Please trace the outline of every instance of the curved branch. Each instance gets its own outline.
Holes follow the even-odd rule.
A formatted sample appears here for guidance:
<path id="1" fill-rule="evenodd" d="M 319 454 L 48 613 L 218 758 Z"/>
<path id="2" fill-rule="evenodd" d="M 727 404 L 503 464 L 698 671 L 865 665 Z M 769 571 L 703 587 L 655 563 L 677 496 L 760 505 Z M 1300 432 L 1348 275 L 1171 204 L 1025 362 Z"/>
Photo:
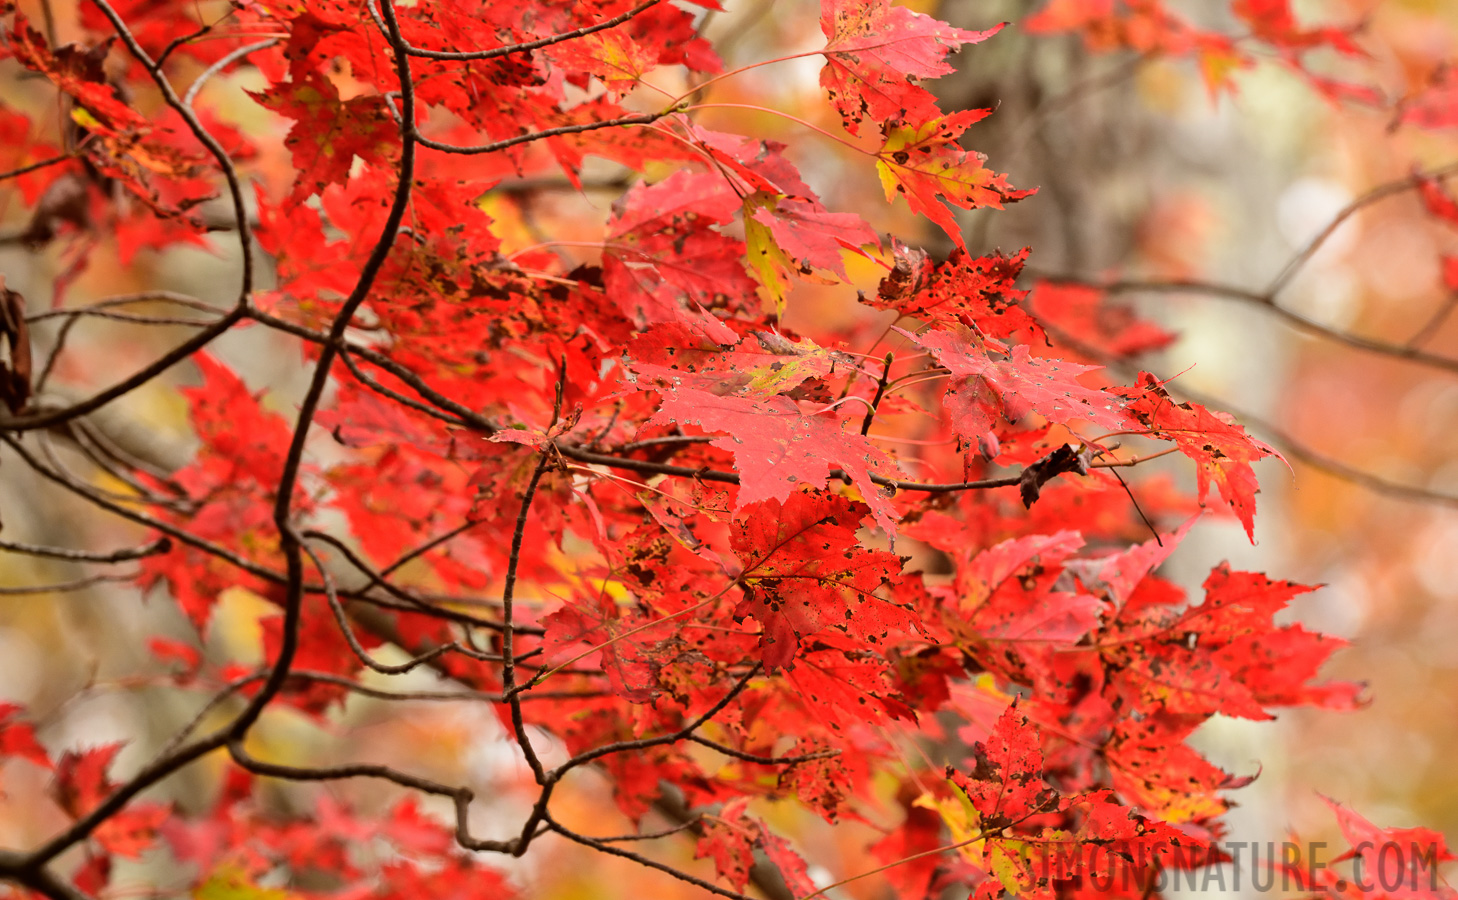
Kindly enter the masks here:
<path id="1" fill-rule="evenodd" d="M 610 743 L 580 753 L 567 760 L 550 773 L 549 777 L 555 782 L 573 768 L 611 754 L 647 749 L 656 746 L 674 743 L 690 737 L 696 730 L 722 711 L 747 687 L 750 680 L 761 672 L 763 665 L 757 664 L 746 672 L 724 696 L 698 717 L 675 732 L 657 737 Z"/>
<path id="2" fill-rule="evenodd" d="M 1112 293 L 1196 294 L 1231 300 L 1266 310 L 1297 330 L 1362 351 L 1458 374 L 1458 359 L 1425 352 L 1419 347 L 1420 341 L 1415 339 L 1399 344 L 1369 338 L 1323 324 L 1279 304 L 1278 297 L 1315 254 L 1347 220 L 1363 209 L 1384 199 L 1414 190 L 1424 182 L 1458 174 L 1458 161 L 1413 173 L 1409 176 L 1379 185 L 1348 204 L 1309 242 L 1291 258 L 1262 292 L 1220 283 L 1186 279 L 1167 281 L 1124 280 L 1104 282 L 1075 275 L 1027 270 L 1030 275 L 1056 283 L 1075 284 L 1099 289 Z"/>
<path id="3" fill-rule="evenodd" d="M 200 74 L 187 91 L 180 102 L 190 110 L 197 95 L 205 84 L 212 78 L 228 66 L 259 50 L 265 49 L 281 42 L 282 38 L 275 37 L 237 48 L 215 62 Z"/>
<path id="4" fill-rule="evenodd" d="M 242 273 L 237 308 L 247 308 L 251 297 L 253 280 L 253 256 L 251 227 L 249 223 L 240 180 L 231 159 L 225 149 L 203 126 L 194 111 L 178 95 L 162 70 L 161 63 L 153 60 L 141 46 L 124 21 L 106 0 L 91 0 L 111 23 L 130 52 L 149 72 L 168 105 L 178 113 L 195 137 L 199 140 L 218 163 L 229 189 L 241 251 Z"/>
<path id="5" fill-rule="evenodd" d="M 164 537 L 134 548 L 126 548 L 108 553 L 98 553 L 67 548 L 52 547 L 4 540 L 0 540 L 0 550 L 41 557 L 83 562 L 108 564 L 130 561 L 154 555 L 170 552 L 172 545 L 170 538 Z"/>
<path id="6" fill-rule="evenodd" d="M 449 144 L 429 139 L 412 130 L 413 137 L 421 146 L 441 152 L 463 155 L 474 155 L 492 153 L 515 146 L 551 137 L 580 133 L 612 127 L 652 124 L 675 110 L 666 110 L 661 112 L 630 115 L 615 119 L 561 126 L 524 134 L 482 145 L 468 146 Z"/>
<path id="7" fill-rule="evenodd" d="M 722 887 L 711 882 L 664 864 L 638 853 L 615 846 L 607 841 L 586 836 L 564 826 L 548 815 L 544 818 L 549 829 L 573 842 L 590 847 L 602 853 L 628 859 L 648 868 L 657 870 L 716 895 L 734 900 L 753 900 L 748 895 Z"/>

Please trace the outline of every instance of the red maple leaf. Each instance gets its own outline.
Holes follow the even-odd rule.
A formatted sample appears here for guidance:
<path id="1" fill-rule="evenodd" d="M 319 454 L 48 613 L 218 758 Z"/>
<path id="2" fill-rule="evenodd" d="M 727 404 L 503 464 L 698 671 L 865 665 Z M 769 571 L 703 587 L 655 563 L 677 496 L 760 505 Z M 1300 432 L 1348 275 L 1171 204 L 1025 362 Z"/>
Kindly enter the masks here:
<path id="1" fill-rule="evenodd" d="M 1432 130 L 1458 128 L 1458 71 L 1449 65 L 1438 71 L 1424 88 L 1413 96 L 1404 99 L 1398 106 L 1398 122 Z"/>
<path id="2" fill-rule="evenodd" d="M 23 758 L 48 769 L 53 766 L 48 752 L 36 739 L 33 724 L 16 720 L 24 708 L 16 704 L 8 703 L 0 703 L 0 757 L 13 756 Z"/>
<path id="3" fill-rule="evenodd" d="M 1274 617 L 1292 597 L 1312 588 L 1248 573 L 1233 573 L 1224 565 L 1215 568 L 1205 582 L 1206 597 L 1201 604 L 1183 609 L 1153 606 L 1137 616 L 1124 616 L 1095 642 L 1117 666 L 1113 682 L 1124 687 L 1144 708 L 1182 715 L 1205 715 L 1215 712 L 1255 719 L 1270 719 L 1267 707 L 1302 704 L 1352 708 L 1362 687 L 1353 683 L 1309 684 L 1327 658 L 1342 642 L 1307 631 L 1299 625 L 1274 625 Z"/>
<path id="4" fill-rule="evenodd" d="M 1152 322 L 1138 317 L 1131 307 L 1113 303 L 1105 292 L 1095 287 L 1046 281 L 1039 281 L 1034 288 L 1032 307 L 1039 321 L 1062 336 L 1077 341 L 1078 347 L 1117 358 L 1127 357 L 1162 349 L 1174 341 L 1176 337 Z"/>
<path id="5" fill-rule="evenodd" d="M 846 276 L 843 255 L 845 251 L 859 251 L 863 245 L 880 245 L 874 230 L 855 214 L 830 212 L 817 202 L 800 198 L 757 193 L 746 197 L 744 219 L 748 260 L 775 301 L 775 315 L 783 314 L 783 301 L 791 273 L 809 277 L 815 270 L 828 270 L 844 280 Z"/>
<path id="6" fill-rule="evenodd" d="M 718 173 L 694 173 L 684 170 L 652 186 L 636 185 L 615 205 L 604 256 L 603 281 L 609 295 L 618 302 L 624 313 L 643 325 L 682 323 L 718 343 L 733 343 L 736 336 L 707 310 L 718 308 L 734 308 L 741 298 L 754 295 L 753 283 L 743 267 L 743 244 L 711 226 L 729 222 L 740 207 L 740 199 Z"/>
<path id="7" fill-rule="evenodd" d="M 1086 422 L 1114 431 L 1125 424 L 1119 398 L 1101 390 L 1088 388 L 1077 380 L 1078 376 L 1098 368 L 1055 360 L 1032 357 L 1028 348 L 1021 344 L 1009 350 L 988 342 L 969 329 L 957 325 L 949 330 L 933 330 L 918 335 L 902 332 L 928 350 L 953 374 L 947 392 L 947 404 L 956 432 L 974 442 L 984 442 L 1000 417 L 1015 423 L 1031 412 L 1057 424 Z"/>
<path id="8" fill-rule="evenodd" d="M 1026 897 L 1051 897 L 1054 883 L 1106 878 L 1127 868 L 1146 869 L 1182 847 L 1198 846 L 1203 842 L 1113 801 L 1109 790 L 1063 796 L 1043 780 L 1044 761 L 1039 735 L 1024 712 L 1014 704 L 1001 715 L 988 738 L 974 746 L 975 767 L 969 776 L 950 768 L 947 775 L 968 800 L 972 810 L 970 815 L 942 806 L 955 838 L 966 838 L 961 853 L 990 876 L 980 887 L 975 896 L 993 898 L 1004 892 Z"/>
<path id="9" fill-rule="evenodd" d="M 961 230 L 951 212 L 941 201 L 965 209 L 988 207 L 1001 209 L 1004 203 L 1023 199 L 1036 193 L 1036 189 L 1020 190 L 1012 188 L 1004 176 L 984 167 L 985 155 L 964 151 L 957 142 L 968 127 L 990 114 L 990 110 L 969 110 L 945 116 L 920 118 L 907 121 L 891 120 L 882 125 L 884 144 L 877 154 L 877 168 L 887 200 L 893 200 L 898 192 L 905 196 L 912 212 L 923 215 L 941 227 L 963 252 L 967 251 Z"/>
<path id="10" fill-rule="evenodd" d="M 1456 892 L 1440 879 L 1436 865 L 1458 858 L 1450 851 L 1442 834 L 1426 828 L 1379 828 L 1356 812 L 1327 797 L 1322 798 L 1331 807 L 1350 849 L 1332 862 L 1350 858 L 1359 859 L 1359 867 L 1351 881 L 1366 883 L 1354 885 L 1370 896 L 1379 895 L 1395 900 L 1452 900 Z"/>
<path id="11" fill-rule="evenodd" d="M 1060 800 L 1059 793 L 1043 780 L 1043 757 L 1038 735 L 1025 714 L 1012 705 L 998 720 L 988 738 L 974 746 L 975 767 L 969 777 L 954 771 L 949 773 L 952 780 L 964 793 L 978 813 L 981 831 L 991 834 L 1023 822 L 1035 815 L 1056 808 Z"/>
<path id="12" fill-rule="evenodd" d="M 380 97 L 364 96 L 342 100 L 338 89 L 326 75 L 310 68 L 301 79 L 273 84 L 268 90 L 252 95 L 264 106 L 295 121 L 285 141 L 290 150 L 298 174 L 289 200 L 294 204 L 321 192 L 331 184 L 347 184 L 356 157 L 374 165 L 389 166 L 398 153 L 399 130 Z"/>
<path id="13" fill-rule="evenodd" d="M 112 793 L 115 786 L 106 773 L 123 744 L 111 743 L 80 751 L 66 751 L 57 762 L 52 794 L 63 809 L 73 817 L 79 818 L 89 813 Z M 172 814 L 170 805 L 151 802 L 133 802 L 123 810 L 106 819 L 93 833 L 95 840 L 111 853 L 129 858 L 137 858 L 155 842 L 157 830 Z"/>
<path id="14" fill-rule="evenodd" d="M 900 574 L 901 560 L 894 553 L 862 549 L 856 531 L 867 508 L 838 496 L 819 492 L 794 491 L 782 502 L 772 499 L 743 507 L 732 528 L 731 544 L 744 567 L 738 577 L 746 595 L 735 611 L 736 616 L 752 616 L 763 625 L 762 655 L 770 670 L 791 664 L 802 641 L 826 629 L 836 629 L 860 641 L 877 644 L 894 634 L 916 630 L 916 619 L 907 609 L 880 596 Z"/>
<path id="15" fill-rule="evenodd" d="M 858 133 L 860 124 L 867 116 L 873 120 L 902 119 L 918 121 L 939 115 L 934 95 L 916 83 L 918 79 L 938 77 L 954 71 L 944 58 L 965 44 L 980 43 L 1000 31 L 1002 25 L 983 31 L 963 30 L 885 0 L 822 0 L 821 28 L 827 39 L 825 65 L 819 79 L 852 135 Z"/>
<path id="16" fill-rule="evenodd" d="M 688 387 L 664 391 L 662 406 L 650 422 L 692 424 L 725 436 L 712 440 L 713 446 L 733 453 L 740 478 L 737 509 L 762 500 L 787 501 L 800 487 L 824 485 L 836 464 L 848 474 L 879 524 L 888 531 L 895 531 L 895 510 L 881 488 L 871 478 L 872 473 L 894 477 L 896 470 L 889 457 L 860 434 L 847 432 L 833 411 L 806 411 L 799 402 L 780 395 L 764 400 L 713 394 Z"/>
<path id="17" fill-rule="evenodd" d="M 747 884 L 754 861 L 754 851 L 759 850 L 779 871 L 792 896 L 799 897 L 812 893 L 816 887 L 809 877 L 806 863 L 787 841 L 770 831 L 762 820 L 745 813 L 746 801 L 741 799 L 726 804 L 718 815 L 706 817 L 703 834 L 696 846 L 695 858 L 710 858 L 714 861 L 717 874 L 737 891 L 742 891 Z"/>
<path id="18" fill-rule="evenodd" d="M 897 245 L 894 271 L 882 279 L 875 297 L 861 297 L 862 301 L 879 308 L 894 309 L 899 313 L 938 326 L 960 324 L 974 326 L 985 336 L 1001 339 L 1017 335 L 1025 344 L 1044 339 L 1042 327 L 1021 305 L 1028 292 L 1018 288 L 1016 282 L 1029 253 L 1027 248 L 1012 256 L 995 255 L 972 257 L 958 249 L 943 263 L 932 265 L 926 253 Z"/>
<path id="19" fill-rule="evenodd" d="M 1201 503 L 1205 501 L 1212 483 L 1243 524 L 1249 538 L 1253 541 L 1253 525 L 1258 481 L 1250 464 L 1269 455 L 1285 461 L 1275 449 L 1247 434 L 1243 428 L 1218 414 L 1192 403 L 1175 403 L 1155 376 L 1143 371 L 1135 387 L 1113 389 L 1113 393 L 1127 397 L 1126 409 L 1130 421 L 1148 430 L 1151 436 L 1173 441 L 1183 454 L 1197 462 L 1197 492 Z"/>

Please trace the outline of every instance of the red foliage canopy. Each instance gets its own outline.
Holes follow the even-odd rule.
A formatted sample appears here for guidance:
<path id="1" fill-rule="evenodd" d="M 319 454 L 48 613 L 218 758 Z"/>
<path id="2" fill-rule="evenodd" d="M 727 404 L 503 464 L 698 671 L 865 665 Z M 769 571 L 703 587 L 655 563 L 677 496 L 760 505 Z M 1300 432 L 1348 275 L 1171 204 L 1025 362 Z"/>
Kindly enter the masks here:
<path id="1" fill-rule="evenodd" d="M 13 350 L 0 436 L 37 475 L 148 532 L 139 550 L 73 557 L 97 564 L 140 558 L 134 584 L 178 604 L 198 640 L 154 644 L 169 684 L 215 695 L 199 720 L 138 770 L 113 772 L 117 745 L 57 752 L 42 746 L 20 708 L 0 707 L 0 754 L 55 768 L 55 800 L 71 823 L 42 844 L 0 852 L 0 875 L 42 896 L 74 898 L 107 891 L 111 858 L 170 853 L 197 897 L 273 897 L 287 878 L 316 897 L 506 896 L 508 882 L 489 854 L 526 855 L 547 834 L 644 864 L 721 896 L 818 894 L 800 849 L 765 818 L 770 801 L 799 801 L 827 819 L 876 819 L 886 835 L 871 851 L 908 898 L 960 884 L 979 898 L 1113 893 L 1149 885 L 1161 869 L 1218 862 L 1226 790 L 1243 784 L 1184 742 L 1215 714 L 1265 719 L 1279 706 L 1354 707 L 1358 686 L 1320 682 L 1317 669 L 1340 642 L 1273 618 L 1303 586 L 1215 566 L 1196 604 L 1156 571 L 1189 529 L 1190 500 L 1151 491 L 1141 512 L 1113 473 L 1175 450 L 1193 461 L 1197 503 L 1233 513 L 1253 536 L 1257 461 L 1276 452 L 1222 414 L 1176 400 L 1153 374 L 1119 386 L 1086 355 L 1127 356 L 1168 343 L 1166 334 L 1090 289 L 1017 286 L 1028 253 L 976 255 L 953 213 L 1030 197 L 961 144 L 990 110 L 943 111 L 920 81 L 950 72 L 948 53 L 995 39 L 877 0 L 824 0 L 821 82 L 863 173 L 948 235 L 956 252 L 936 261 L 815 194 L 777 140 L 712 131 L 695 120 L 722 61 L 697 30 L 703 13 L 656 0 L 216 3 L 86 0 L 63 45 L 8 2 L 3 54 L 52 88 L 43 116 L 4 99 L 6 179 L 29 205 L 28 243 L 70 242 L 76 268 L 109 240 L 123 251 L 233 242 L 243 271 L 231 304 L 217 307 L 159 292 L 63 307 L 67 316 L 117 315 L 141 300 L 191 310 L 191 336 L 153 362 L 73 403 L 31 398 L 30 356 Z M 322 723 L 352 694 L 403 701 L 470 700 L 494 712 L 534 799 L 489 840 L 473 833 L 473 789 L 379 762 L 319 764 L 248 739 L 285 710 Z M 93 448 L 83 417 L 187 361 L 195 455 L 182 465 L 118 457 L 105 491 L 49 453 L 56 434 Z M 1080 29 L 1093 44 L 1200 57 L 1218 90 L 1244 46 L 1183 24 L 1156 4 L 1055 1 L 1028 23 L 1031 30 Z M 586 242 L 579 227 L 528 242 L 536 178 L 582 186 L 587 156 L 623 170 L 611 212 Z M 676 819 L 665 834 L 599 835 L 561 818 L 552 797 L 587 766 L 603 774 L 625 816 Z M 309 383 L 299 396 L 267 396 L 205 348 L 250 327 L 303 361 Z M 360 810 L 324 798 L 280 821 L 251 790 L 254 781 L 386 781 L 410 796 Z M 1297 28 L 1284 3 L 1235 2 L 1252 35 L 1296 68 L 1316 45 L 1352 52 L 1345 31 Z M 223 657 L 203 642 L 225 597 L 242 590 L 265 605 L 261 665 Z M 217 797 L 175 806 L 137 796 L 217 750 L 229 757 Z M 783 316 L 804 283 L 856 303 L 866 327 L 792 330 Z M 244 133 L 213 79 L 247 65 L 274 126 Z M 631 843 L 690 832 L 702 870 L 670 866 Z M 906 747 L 952 729 L 938 765 L 907 763 Z M 377 685 L 428 668 L 450 688 L 427 692 Z M 1403 114 L 1421 123 L 1445 117 L 1436 93 Z M 682 95 L 652 84 L 674 66 L 689 77 Z M 89 861 L 64 875 L 58 856 L 80 846 Z M 25 320 L 7 317 L 11 347 L 28 346 Z M 346 847 L 367 839 L 383 849 L 367 860 Z M 258 278 L 261 252 L 272 257 L 276 281 Z M 1141 457 L 1119 447 L 1120 434 L 1150 447 Z M 1343 826 L 1363 837 L 1370 826 L 1344 811 Z"/>

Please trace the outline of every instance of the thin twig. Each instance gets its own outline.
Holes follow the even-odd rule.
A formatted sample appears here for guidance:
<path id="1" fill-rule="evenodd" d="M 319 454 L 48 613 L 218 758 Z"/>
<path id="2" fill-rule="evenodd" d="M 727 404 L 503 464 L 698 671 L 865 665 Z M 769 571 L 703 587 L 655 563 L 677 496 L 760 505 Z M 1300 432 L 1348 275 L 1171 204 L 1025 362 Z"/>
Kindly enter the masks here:
<path id="1" fill-rule="evenodd" d="M 281 42 L 283 38 L 275 37 L 237 48 L 215 62 L 200 74 L 187 91 L 182 100 L 183 105 L 190 109 L 198 93 L 207 82 L 228 66 L 246 57 L 254 52 L 271 47 Z"/>
<path id="2" fill-rule="evenodd" d="M 82 562 L 109 564 L 133 560 L 169 552 L 173 548 L 170 538 L 163 537 L 140 546 L 103 553 L 46 546 L 4 540 L 0 540 L 0 550 L 42 557 Z"/>
<path id="3" fill-rule="evenodd" d="M 82 590 L 103 583 L 127 583 L 135 580 L 136 572 L 126 574 L 103 574 L 90 576 L 66 582 L 18 587 L 0 587 L 0 596 L 26 596 L 51 593 L 61 593 Z"/>

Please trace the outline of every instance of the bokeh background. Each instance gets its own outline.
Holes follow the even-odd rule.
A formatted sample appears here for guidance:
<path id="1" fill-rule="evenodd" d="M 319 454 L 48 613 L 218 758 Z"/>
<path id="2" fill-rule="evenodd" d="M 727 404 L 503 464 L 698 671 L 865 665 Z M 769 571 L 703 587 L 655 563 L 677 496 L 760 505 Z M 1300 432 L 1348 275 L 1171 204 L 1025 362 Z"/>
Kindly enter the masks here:
<path id="1" fill-rule="evenodd" d="M 1339 840 L 1319 792 L 1349 805 L 1380 826 L 1427 826 L 1458 837 L 1458 375 L 1372 354 L 1294 330 L 1259 305 L 1196 290 L 1129 293 L 1141 311 L 1180 336 L 1143 365 L 1214 408 L 1232 410 L 1291 461 L 1265 461 L 1254 546 L 1232 520 L 1206 520 L 1170 564 L 1192 591 L 1218 561 L 1327 587 L 1298 601 L 1291 615 L 1352 642 L 1328 668 L 1329 676 L 1367 681 L 1370 705 L 1357 713 L 1285 712 L 1275 724 L 1217 720 L 1199 738 L 1216 762 L 1238 774 L 1261 773 L 1229 818 L 1236 840 Z M 1422 89 L 1458 60 L 1458 5 L 1444 0 L 1327 0 L 1293 4 L 1303 23 L 1353 26 L 1368 58 L 1312 55 L 1311 69 L 1379 89 L 1388 106 L 1331 102 L 1274 55 L 1232 74 L 1229 87 L 1214 92 L 1192 57 L 1093 45 L 1081 34 L 1032 35 L 1018 24 L 1044 4 L 1015 0 L 906 4 L 969 29 L 1013 22 L 1003 33 L 958 55 L 958 71 L 935 85 L 945 109 L 997 106 L 996 113 L 970 130 L 967 141 L 1018 187 L 1039 186 L 1039 195 L 1004 211 L 980 211 L 963 219 L 973 252 L 1033 247 L 1030 270 L 1091 280 L 1204 281 L 1258 292 L 1352 200 L 1413 170 L 1458 161 L 1458 130 L 1394 128 L 1390 102 Z M 141 765 L 207 696 L 164 689 L 149 637 L 185 634 L 185 622 L 126 587 L 103 583 L 78 592 L 0 596 L 0 700 L 28 705 L 51 748 L 126 739 L 118 771 Z M 1426 350 L 1458 358 L 1458 321 L 1435 320 L 1453 295 L 1443 282 L 1441 256 L 1458 253 L 1458 237 L 1407 191 L 1368 206 L 1341 226 L 1279 295 L 1281 305 L 1332 328 L 1403 345 L 1422 331 Z M 475 783 L 481 796 L 479 830 L 486 835 L 530 798 L 490 713 L 434 706 L 399 712 L 353 698 L 326 729 L 274 716 L 263 737 L 327 758 L 365 756 Z M 730 68 L 810 52 L 716 82 L 707 103 L 764 105 L 838 132 L 818 85 L 819 7 L 808 0 L 730 0 L 703 25 Z M 798 123 L 768 113 L 727 106 L 700 109 L 700 122 L 723 130 L 784 138 L 807 180 L 832 208 L 855 209 L 877 228 L 951 249 L 901 205 L 887 206 L 871 171 Z M 102 245 L 64 297 L 67 304 L 153 287 L 222 301 L 238 264 L 226 239 L 213 246 L 142 255 L 123 266 L 117 248 Z M 0 457 L 0 510 L 5 538 L 75 546 L 118 546 L 140 535 L 29 479 L 17 461 Z M 622 173 L 605 164 L 587 172 L 584 192 L 534 183 L 531 217 L 492 207 L 508 249 L 537 243 L 545 226 L 560 240 L 597 240 Z M 49 387 L 77 394 L 142 365 L 187 331 L 101 322 L 78 326 Z M 190 436 L 177 386 L 195 377 L 185 366 L 98 420 L 122 450 L 167 467 L 187 459 Z M 535 897 L 693 897 L 694 890 L 613 862 L 547 853 L 522 862 L 515 874 Z M 64 821 L 45 796 L 46 772 L 11 761 L 0 779 L 0 846 L 29 846 Z M 218 353 L 285 412 L 301 391 L 298 348 L 246 331 L 223 342 Z M 875 830 L 852 822 L 832 829 L 807 814 L 777 808 L 770 822 L 799 836 L 808 857 L 856 872 Z M 72 263 L 64 243 L 33 251 L 8 240 L 0 249 L 0 269 L 37 311 L 49 308 L 55 279 Z M 258 661 L 260 601 L 242 592 L 224 599 L 207 652 L 245 662 Z M 260 81 L 247 68 L 209 83 L 208 95 L 239 128 L 279 128 L 243 92 Z M 799 287 L 785 325 L 865 317 L 842 288 Z M 0 587 L 62 582 L 86 574 L 62 563 L 0 555 Z M 617 817 L 603 788 L 590 782 L 559 797 L 565 813 L 609 833 Z M 1242 27 L 1223 1 L 1193 0 L 1167 5 L 1197 27 L 1238 35 Z M 371 795 L 348 786 L 278 791 L 279 815 L 318 804 L 318 793 L 368 806 Z M 4 62 L 0 82 L 7 103 L 43 113 L 48 92 Z M 184 808 L 217 789 L 217 769 L 203 764 L 166 789 Z M 24 228 L 26 202 L 0 184 L 0 235 Z M 257 179 L 288 179 L 281 143 L 249 166 Z M 835 892 L 839 897 L 884 898 L 888 888 L 874 877 Z M 136 863 L 136 884 L 166 884 L 165 863 Z M 689 86 L 680 72 L 658 71 L 651 80 L 675 94 Z M 54 324 L 36 325 L 40 350 L 57 340 Z M 60 27 L 73 18 L 65 0 L 53 4 Z M 96 485 L 124 490 L 110 475 L 94 473 Z M 878 270 L 851 271 L 873 290 Z"/>

